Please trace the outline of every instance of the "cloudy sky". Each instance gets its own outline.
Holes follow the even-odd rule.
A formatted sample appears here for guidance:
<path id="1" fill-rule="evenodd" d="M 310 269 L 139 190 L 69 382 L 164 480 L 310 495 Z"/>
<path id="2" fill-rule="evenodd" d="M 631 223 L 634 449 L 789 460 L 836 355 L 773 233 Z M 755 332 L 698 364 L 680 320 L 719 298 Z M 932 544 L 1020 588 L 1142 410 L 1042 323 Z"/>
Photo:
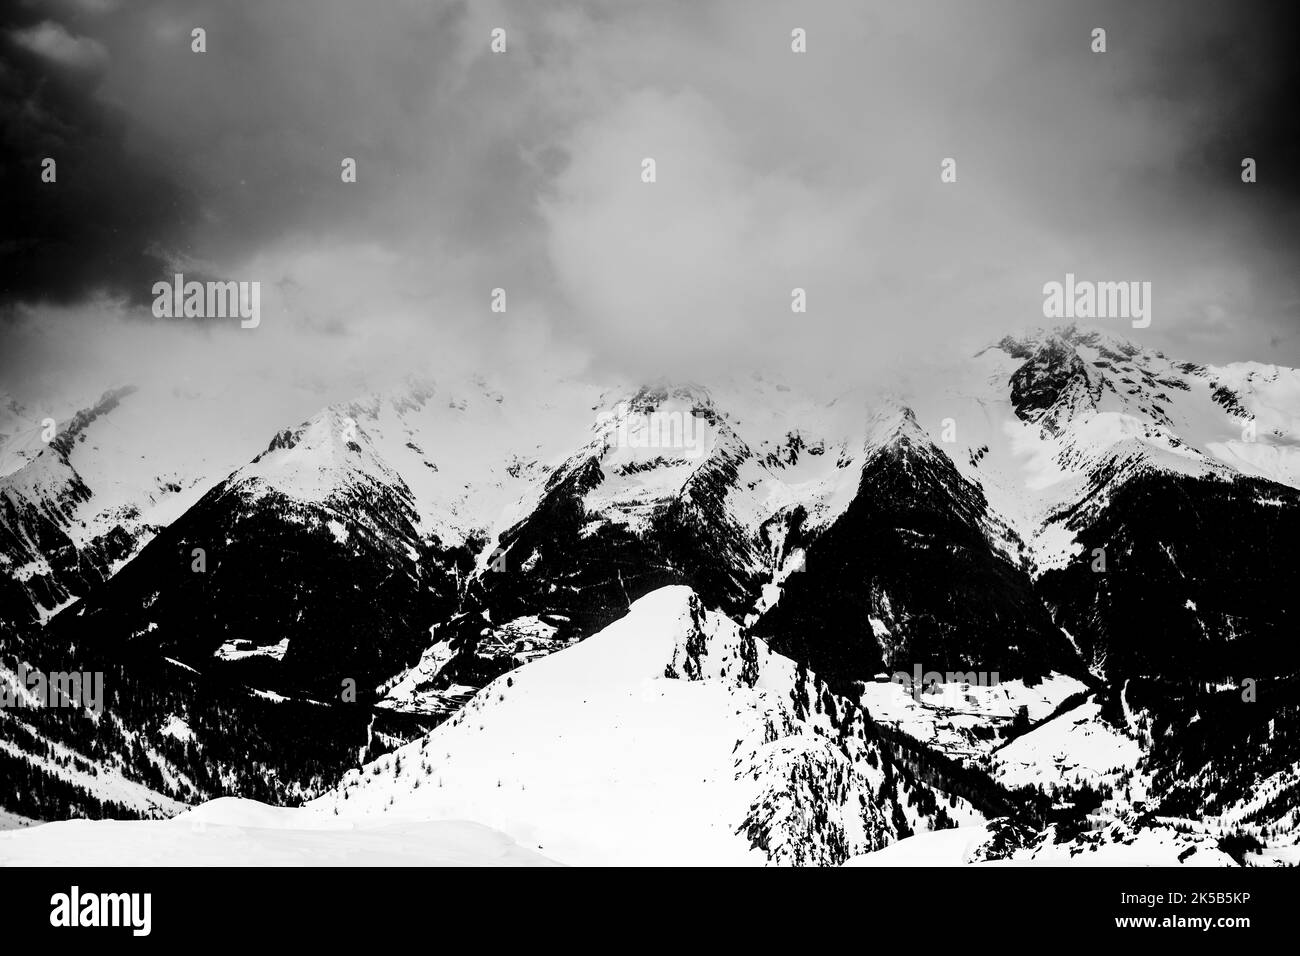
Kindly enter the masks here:
<path id="1" fill-rule="evenodd" d="M 659 0 L 587 2 L 388 0 L 14 0 L 0 16 L 0 387 L 22 396 L 149 375 L 223 374 L 286 378 L 338 398 L 411 370 L 473 368 L 505 375 L 543 363 L 613 374 L 705 377 L 727 367 L 816 380 L 829 373 L 868 376 L 912 353 L 964 347 L 1042 322 L 1043 283 L 1065 277 L 1153 282 L 1153 322 L 1148 330 L 1114 329 L 1176 356 L 1205 361 L 1256 359 L 1300 366 L 1300 197 L 1295 3 L 1150 0 L 1144 2 Z M 262 282 L 262 325 L 153 318 L 151 286 L 173 274 Z M 790 313 L 792 288 L 807 289 L 807 314 Z M 1258 183 L 1241 183 L 1241 159 L 1257 159 Z M 1107 29 L 1107 52 L 1090 51 L 1092 28 Z M 342 158 L 356 158 L 357 183 L 341 182 Z M 791 52 L 793 28 L 807 30 L 807 53 Z M 57 182 L 41 183 L 43 158 L 57 160 Z M 957 182 L 939 181 L 944 158 L 957 160 Z M 495 287 L 507 292 L 506 314 L 489 310 Z M 490 52 L 495 27 L 506 29 L 506 53 Z M 656 160 L 657 182 L 641 182 L 643 158 Z M 193 28 L 206 30 L 206 53 L 191 51 Z"/>

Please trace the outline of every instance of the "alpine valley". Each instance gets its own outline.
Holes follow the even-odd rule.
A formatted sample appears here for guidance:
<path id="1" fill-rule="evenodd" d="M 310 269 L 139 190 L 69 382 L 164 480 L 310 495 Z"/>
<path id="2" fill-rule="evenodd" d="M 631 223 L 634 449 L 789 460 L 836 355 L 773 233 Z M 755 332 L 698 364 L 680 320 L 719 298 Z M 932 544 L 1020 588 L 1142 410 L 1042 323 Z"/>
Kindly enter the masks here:
<path id="1" fill-rule="evenodd" d="M 1208 366 L 1178 361 L 1111 334 L 1072 326 L 1006 338 L 977 352 L 822 400 L 757 375 L 703 384 L 522 383 L 410 379 L 295 422 L 232 423 L 215 399 L 124 384 L 61 411 L 49 441 L 39 412 L 0 395 L 0 777 L 0 862 L 414 862 L 852 865 L 1015 861 L 1268 866 L 1300 863 L 1300 370 L 1255 363 Z M 33 693 L 30 675 L 103 674 L 103 708 L 87 709 Z M 170 432 L 154 413 L 163 403 L 186 411 Z"/>

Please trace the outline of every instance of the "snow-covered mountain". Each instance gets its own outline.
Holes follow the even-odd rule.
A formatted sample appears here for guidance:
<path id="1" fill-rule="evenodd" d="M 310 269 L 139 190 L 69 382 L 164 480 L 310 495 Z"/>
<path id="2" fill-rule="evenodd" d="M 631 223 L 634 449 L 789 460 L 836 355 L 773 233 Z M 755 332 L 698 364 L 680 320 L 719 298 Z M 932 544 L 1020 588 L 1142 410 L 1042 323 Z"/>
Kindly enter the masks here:
<path id="1" fill-rule="evenodd" d="M 0 629 L 24 630 L 46 623 L 55 613 L 113 575 L 157 533 L 186 511 L 212 486 L 256 451 L 259 431 L 249 426 L 257 408 L 233 389 L 204 394 L 182 387 L 124 385 L 109 390 L 85 405 L 65 402 L 33 411 L 8 400 L 11 412 L 0 428 Z"/>
<path id="2" fill-rule="evenodd" d="M 1077 847 L 1087 834 L 1149 828 L 1166 815 L 1207 827 L 1203 839 L 1294 840 L 1299 796 L 1295 623 L 1300 610 L 1300 373 L 1272 366 L 1184 364 L 1107 334 L 1070 327 L 1016 338 L 821 401 L 765 379 L 609 388 L 568 380 L 534 391 L 515 383 L 405 381 L 386 391 L 328 407 L 294 427 L 271 426 L 242 458 L 177 449 L 120 465 L 130 444 L 95 438 L 138 394 L 115 391 L 0 480 L 3 604 L 22 655 L 43 667 L 103 667 L 117 677 L 109 712 L 126 735 L 167 735 L 142 744 L 165 770 L 157 795 L 187 802 L 228 793 L 289 801 L 342 786 L 318 806 L 429 819 L 479 805 L 482 821 L 532 847 L 534 833 L 515 826 L 522 805 L 559 860 L 680 853 L 695 845 L 711 859 L 838 863 L 932 826 L 983 821 L 991 837 L 982 857 Z M 584 761 L 625 768 L 596 786 L 610 829 L 582 845 L 572 823 L 584 811 L 547 750 L 577 773 Z M 651 767 L 676 745 L 689 777 L 660 776 L 683 813 L 665 813 L 634 854 L 625 831 L 654 807 Z M 299 715 L 312 713 L 329 728 L 304 736 Z M 244 756 L 228 732 L 235 724 L 255 742 Z M 888 678 L 898 672 L 927 676 L 914 688 Z M 138 783 L 146 771 L 136 758 L 121 773 Z"/>
<path id="3" fill-rule="evenodd" d="M 966 801 L 921 786 L 880 744 L 869 716 L 855 703 L 835 696 L 815 674 L 772 651 L 723 614 L 706 609 L 688 588 L 670 585 L 637 600 L 625 616 L 579 644 L 495 680 L 438 730 L 347 776 L 338 790 L 310 806 L 355 820 L 475 818 L 564 863 L 838 863 L 919 830 L 980 817 Z"/>

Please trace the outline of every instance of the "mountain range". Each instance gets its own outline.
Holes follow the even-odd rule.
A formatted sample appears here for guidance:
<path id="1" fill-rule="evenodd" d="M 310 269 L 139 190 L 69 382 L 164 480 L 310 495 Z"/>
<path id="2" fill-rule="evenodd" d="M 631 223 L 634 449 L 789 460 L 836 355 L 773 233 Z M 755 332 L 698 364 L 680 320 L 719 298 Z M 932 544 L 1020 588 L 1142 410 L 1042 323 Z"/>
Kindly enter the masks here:
<path id="1" fill-rule="evenodd" d="M 1 810 L 16 824 L 73 817 L 167 819 L 196 804 L 233 797 L 295 807 L 304 828 L 471 819 L 556 862 L 841 864 L 945 839 L 962 861 L 1093 858 L 1125 862 L 1274 863 L 1300 860 L 1300 371 L 1252 362 L 1214 366 L 1178 361 L 1107 332 L 1070 326 L 1017 336 L 822 399 L 758 375 L 706 384 L 613 384 L 561 378 L 541 389 L 474 377 L 456 382 L 409 379 L 294 423 L 230 421 L 215 398 L 123 384 L 61 416 L 48 442 L 40 415 L 0 396 L 0 680 L 16 688 L 21 670 L 104 672 L 104 712 L 36 705 L 0 709 Z"/>

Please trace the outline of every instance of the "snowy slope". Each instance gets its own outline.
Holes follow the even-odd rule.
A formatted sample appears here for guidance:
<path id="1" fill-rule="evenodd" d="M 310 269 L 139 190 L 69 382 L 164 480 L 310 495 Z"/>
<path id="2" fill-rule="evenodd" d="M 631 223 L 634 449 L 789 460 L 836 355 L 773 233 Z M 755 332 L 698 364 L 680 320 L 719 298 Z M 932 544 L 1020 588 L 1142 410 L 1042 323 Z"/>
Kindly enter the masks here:
<path id="1" fill-rule="evenodd" d="M 0 866 L 522 866 L 554 865 L 542 855 L 520 847 L 507 837 L 477 824 L 453 820 L 365 827 L 237 798 L 222 798 L 165 821 L 67 821 L 17 829 L 0 826 Z"/>
<path id="2" fill-rule="evenodd" d="M 901 819 L 922 827 L 930 821 L 902 798 L 908 784 L 892 776 L 863 716 L 841 701 L 824 709 L 831 696 L 812 676 L 742 634 L 728 618 L 702 609 L 688 588 L 670 586 L 638 600 L 625 617 L 578 645 L 532 663 L 486 686 L 459 714 L 429 735 L 347 777 L 338 790 L 309 806 L 359 821 L 473 818 L 559 861 L 573 863 L 693 863 L 836 862 L 847 854 L 896 839 Z M 956 818 L 977 818 L 963 801 L 946 808 Z"/>
<path id="3" fill-rule="evenodd" d="M 1007 857 L 989 858 L 986 854 L 987 828 L 964 827 L 959 829 L 919 834 L 883 849 L 851 859 L 843 865 L 851 867 L 942 866 L 978 865 L 987 866 L 1015 865 L 1138 867 L 1232 867 L 1236 862 L 1212 842 L 1177 833 L 1169 828 L 1153 828 L 1137 832 L 1117 830 L 1094 839 L 1055 843 L 1018 851 Z"/>
<path id="4" fill-rule="evenodd" d="M 989 686 L 959 682 L 938 681 L 917 694 L 911 687 L 895 681 L 865 683 L 861 702 L 876 721 L 902 731 L 912 738 L 949 756 L 976 759 L 992 753 L 1011 731 L 1017 715 L 1023 707 L 1025 717 L 1032 725 L 1044 721 L 1068 699 L 1087 690 L 1087 686 L 1073 676 L 1054 673 L 1031 687 L 1022 680 L 1008 680 Z M 1012 789 L 1020 785 L 1020 781 L 1003 779 Z"/>
<path id="5" fill-rule="evenodd" d="M 1115 784 L 1120 777 L 1136 768 L 1144 752 L 1139 741 L 1099 719 L 1099 703 L 1089 701 L 1040 725 L 997 751 L 995 755 L 995 776 L 1009 786 L 1042 785 L 1058 786 L 1106 783 Z"/>

